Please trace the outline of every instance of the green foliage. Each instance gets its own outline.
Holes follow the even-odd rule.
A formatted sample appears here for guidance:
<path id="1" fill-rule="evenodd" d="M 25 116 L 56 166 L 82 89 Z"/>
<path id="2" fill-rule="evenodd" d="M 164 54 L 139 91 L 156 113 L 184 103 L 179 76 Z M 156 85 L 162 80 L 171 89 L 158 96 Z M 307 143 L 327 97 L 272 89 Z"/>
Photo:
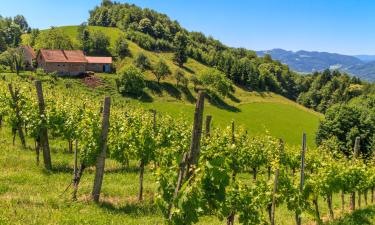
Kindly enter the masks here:
<path id="1" fill-rule="evenodd" d="M 95 31 L 91 33 L 90 32 L 89 39 L 89 49 L 88 54 L 95 55 L 102 55 L 100 56 L 106 55 L 110 55 L 109 52 L 109 48 L 110 44 L 108 36 L 106 36 L 106 34 L 101 31 Z"/>
<path id="2" fill-rule="evenodd" d="M 29 26 L 24 16 L 22 15 L 16 15 L 13 19 L 14 24 L 18 25 L 20 27 L 21 31 L 25 33 L 25 32 L 29 30 Z"/>
<path id="3" fill-rule="evenodd" d="M 157 64 L 154 66 L 153 71 L 154 74 L 157 80 L 158 84 L 159 84 L 161 79 L 164 79 L 171 74 L 171 72 L 168 66 L 163 60 L 159 60 Z"/>
<path id="4" fill-rule="evenodd" d="M 59 49 L 68 50 L 73 49 L 75 48 L 72 41 L 69 36 L 62 31 L 53 27 L 45 32 L 41 32 L 37 37 L 35 43 L 35 48 L 38 49 Z"/>
<path id="5" fill-rule="evenodd" d="M 178 32 L 175 36 L 174 41 L 175 51 L 173 59 L 179 66 L 180 67 L 182 67 L 185 62 L 186 64 L 187 60 L 187 55 L 186 50 L 187 52 L 187 46 L 188 42 L 187 38 L 185 34 L 181 32 Z"/>
<path id="6" fill-rule="evenodd" d="M 151 68 L 151 63 L 147 56 L 144 53 L 140 52 L 139 55 L 138 53 L 134 59 L 134 65 L 143 71 L 147 70 Z"/>
<path id="7" fill-rule="evenodd" d="M 144 76 L 142 72 L 138 69 L 132 66 L 128 67 L 126 67 L 121 70 L 118 74 L 121 78 L 116 80 L 118 91 L 122 94 L 138 95 L 142 93 L 144 88 L 145 88 Z"/>
<path id="8" fill-rule="evenodd" d="M 14 69 L 16 72 L 18 76 L 21 69 L 22 69 L 25 63 L 24 60 L 23 54 L 23 50 L 20 48 L 10 48 L 6 50 L 8 51 L 3 52 L 0 56 L 0 64 L 2 64 L 10 67 L 12 71 Z"/>
<path id="9" fill-rule="evenodd" d="M 325 119 L 320 123 L 316 138 L 317 144 L 320 144 L 324 141 L 333 137 L 337 139 L 337 144 L 341 152 L 348 156 L 352 155 L 354 143 L 357 136 L 361 138 L 360 151 L 366 157 L 372 154 L 373 147 L 373 141 L 375 129 L 375 113 L 374 108 L 361 107 L 348 104 L 350 105 L 336 105 L 328 109 L 325 115 Z"/>
<path id="10" fill-rule="evenodd" d="M 337 71 L 332 71 L 326 70 L 320 73 L 316 73 L 312 75 L 307 76 L 298 83 L 302 91 L 298 97 L 297 102 L 307 107 L 312 108 L 320 112 L 324 112 L 331 106 L 337 103 L 346 102 L 362 93 L 362 87 L 361 82 L 357 79 L 351 78 L 346 74 L 342 74 Z"/>
<path id="11" fill-rule="evenodd" d="M 117 56 L 121 59 L 129 55 L 130 53 L 128 46 L 128 44 L 126 40 L 125 36 L 121 36 L 116 40 L 115 45 L 114 51 L 116 56 Z"/>
<path id="12" fill-rule="evenodd" d="M 223 73 L 215 69 L 206 69 L 208 70 L 201 71 L 198 76 L 198 78 L 202 84 L 203 86 L 207 87 L 221 95 L 225 97 L 226 96 L 230 93 L 231 89 L 231 84 L 229 80 L 227 79 Z"/>

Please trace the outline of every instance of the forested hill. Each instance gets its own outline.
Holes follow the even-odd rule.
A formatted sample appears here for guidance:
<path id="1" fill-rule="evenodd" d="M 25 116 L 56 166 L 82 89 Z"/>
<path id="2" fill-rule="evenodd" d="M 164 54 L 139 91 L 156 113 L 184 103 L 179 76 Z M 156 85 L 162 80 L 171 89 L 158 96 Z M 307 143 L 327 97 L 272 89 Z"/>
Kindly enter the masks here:
<path id="1" fill-rule="evenodd" d="M 206 36 L 200 32 L 190 32 L 185 29 L 176 21 L 171 20 L 168 16 L 147 8 L 143 9 L 134 5 L 115 3 L 108 0 L 104 0 L 101 5 L 96 7 L 90 12 L 89 25 L 109 27 L 117 27 L 126 32 L 126 37 L 146 50 L 162 52 L 173 52 L 176 57 L 183 61 L 185 56 L 192 58 L 205 65 L 217 68 L 236 84 L 249 90 L 275 92 L 316 110 L 323 112 L 330 106 L 336 103 L 347 101 L 363 92 L 363 83 L 358 79 L 342 73 L 326 71 L 309 76 L 302 76 L 290 70 L 288 66 L 274 60 L 267 54 L 262 57 L 257 57 L 256 52 L 242 48 L 232 48 L 225 45 L 211 37 Z"/>

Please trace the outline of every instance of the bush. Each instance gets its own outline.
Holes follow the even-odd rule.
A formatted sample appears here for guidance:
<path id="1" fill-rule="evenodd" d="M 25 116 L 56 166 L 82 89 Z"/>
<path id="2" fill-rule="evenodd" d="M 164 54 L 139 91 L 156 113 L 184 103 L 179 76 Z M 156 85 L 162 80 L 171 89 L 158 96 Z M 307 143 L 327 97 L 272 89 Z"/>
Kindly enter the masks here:
<path id="1" fill-rule="evenodd" d="M 115 55 L 122 59 L 123 58 L 129 55 L 130 55 L 130 50 L 129 52 L 128 44 L 126 40 L 125 36 L 120 36 L 116 41 L 114 48 Z"/>
<path id="2" fill-rule="evenodd" d="M 140 70 L 133 66 L 128 67 L 124 68 L 117 74 L 120 78 L 116 80 L 117 90 L 118 88 L 119 93 L 123 94 L 124 95 L 130 94 L 131 95 L 140 95 L 145 87 L 144 75 L 143 74 Z"/>
<path id="3" fill-rule="evenodd" d="M 226 78 L 225 74 L 220 71 L 216 69 L 208 69 L 203 71 L 199 74 L 198 78 L 202 84 L 203 85 L 211 89 L 221 95 L 225 97 L 226 96 L 231 92 L 231 82 Z"/>
<path id="4" fill-rule="evenodd" d="M 42 68 L 38 68 L 35 70 L 35 74 L 39 76 L 43 76 L 46 75 L 46 74 Z"/>
<path id="5" fill-rule="evenodd" d="M 134 61 L 134 65 L 143 71 L 147 70 L 151 68 L 151 63 L 147 56 L 143 53 L 142 52 L 140 53 L 135 57 Z"/>
<path id="6" fill-rule="evenodd" d="M 167 64 L 162 60 L 161 60 L 155 65 L 154 69 L 154 73 L 158 83 L 159 85 L 161 79 L 165 79 L 167 76 L 171 74 L 171 72 Z"/>

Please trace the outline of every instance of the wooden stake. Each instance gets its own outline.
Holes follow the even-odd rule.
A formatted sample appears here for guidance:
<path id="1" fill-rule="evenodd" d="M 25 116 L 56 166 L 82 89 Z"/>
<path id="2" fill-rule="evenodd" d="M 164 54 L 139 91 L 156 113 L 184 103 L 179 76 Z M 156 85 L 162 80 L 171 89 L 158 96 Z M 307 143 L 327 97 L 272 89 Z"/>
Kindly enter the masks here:
<path id="1" fill-rule="evenodd" d="M 75 140 L 74 158 L 74 169 L 73 186 L 74 190 L 73 191 L 73 200 L 76 200 L 77 198 L 76 193 L 77 195 L 78 185 L 78 154 L 78 140 Z"/>
<path id="2" fill-rule="evenodd" d="M 101 134 L 100 147 L 101 151 L 97 158 L 96 166 L 96 170 L 94 184 L 92 193 L 92 197 L 95 202 L 99 202 L 100 195 L 104 174 L 105 162 L 106 156 L 107 144 L 107 140 L 109 128 L 109 124 L 110 108 L 111 101 L 110 97 L 105 97 L 104 101 L 104 105 L 102 123 L 102 130 Z"/>
<path id="3" fill-rule="evenodd" d="M 355 142 L 354 148 L 353 155 L 352 163 L 354 164 L 359 154 L 360 146 L 360 137 L 356 137 Z M 353 191 L 350 196 L 350 211 L 354 211 L 355 209 L 355 195 L 356 195 L 355 191 Z"/>
<path id="4" fill-rule="evenodd" d="M 181 187 L 184 181 L 184 180 L 188 180 L 193 173 L 193 169 L 192 167 L 197 165 L 200 153 L 200 143 L 202 131 L 203 114 L 204 108 L 204 99 L 205 93 L 201 91 L 198 94 L 194 116 L 194 120 L 190 150 L 189 152 L 184 154 L 182 161 L 180 162 L 178 174 L 178 178 L 174 194 L 174 199 L 176 198 Z M 168 214 L 169 214 L 168 218 L 171 219 L 172 216 L 171 211 L 173 207 L 173 200 L 168 207 Z"/>
<path id="5" fill-rule="evenodd" d="M 274 187 L 273 190 L 272 198 L 271 215 L 271 222 L 270 220 L 271 225 L 275 225 L 275 218 L 276 202 L 276 196 L 278 183 L 279 169 L 277 169 L 275 173 Z"/>
<path id="6" fill-rule="evenodd" d="M 192 167 L 195 167 L 198 163 L 198 161 L 200 153 L 200 143 L 202 132 L 203 113 L 204 109 L 204 99 L 205 95 L 204 92 L 200 91 L 198 95 L 198 99 L 196 105 L 195 113 L 194 118 L 194 124 L 192 134 L 192 138 L 189 155 L 188 154 L 187 169 L 187 175 L 186 180 L 190 178 L 190 177 L 193 173 Z"/>
<path id="7" fill-rule="evenodd" d="M 45 168 L 48 170 L 52 170 L 52 165 L 50 151 L 48 136 L 47 126 L 47 122 L 45 116 L 45 105 L 42 87 L 41 81 L 36 80 L 35 83 L 37 93 L 39 109 L 39 114 L 43 124 L 40 131 L 40 141 L 43 151 L 43 156 Z"/>
<path id="8" fill-rule="evenodd" d="M 307 134 L 303 133 L 302 142 L 301 159 L 301 164 L 300 181 L 300 193 L 304 192 L 303 191 L 304 182 L 304 178 L 305 160 L 306 142 L 306 135 Z M 299 213 L 296 213 L 296 223 L 297 225 L 301 225 L 302 219 L 301 221 L 301 217 Z"/>
<path id="9" fill-rule="evenodd" d="M 211 125 L 212 117 L 211 115 L 207 115 L 206 117 L 206 121 L 205 125 L 206 125 L 205 131 L 205 135 L 206 137 L 210 137 L 210 133 L 211 127 L 210 127 Z"/>

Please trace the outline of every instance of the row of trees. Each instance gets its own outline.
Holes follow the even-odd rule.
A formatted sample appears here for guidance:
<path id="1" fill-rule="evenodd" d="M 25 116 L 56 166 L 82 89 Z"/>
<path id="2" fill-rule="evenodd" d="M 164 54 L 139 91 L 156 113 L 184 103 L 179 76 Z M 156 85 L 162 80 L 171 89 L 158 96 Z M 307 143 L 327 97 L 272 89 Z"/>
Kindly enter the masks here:
<path id="1" fill-rule="evenodd" d="M 47 91 L 43 94 L 37 81 L 38 95 L 31 93 L 29 84 L 23 83 L 19 88 L 13 89 L 12 85 L 0 85 L 1 113 L 13 131 L 17 131 L 24 145 L 26 145 L 23 133 L 37 141 L 37 152 L 40 145 L 45 153 L 48 143 L 44 132 L 48 129 L 50 137 L 62 139 L 70 143 L 77 139 L 77 156 L 79 164 L 74 176 L 74 199 L 76 195 L 80 179 L 86 168 L 96 165 L 96 176 L 92 196 L 95 201 L 99 201 L 105 159 L 110 158 L 126 165 L 131 160 L 139 161 L 139 201 L 143 201 L 143 176 L 148 164 L 154 162 L 158 188 L 156 201 L 166 220 L 173 224 L 194 224 L 203 216 L 215 216 L 220 219 L 226 218 L 228 224 L 234 224 L 235 217 L 239 218 L 240 223 L 249 224 L 275 224 L 275 208 L 283 204 L 296 215 L 296 224 L 301 224 L 301 212 L 310 213 L 320 224 L 321 214 L 318 197 L 323 197 L 327 202 L 330 217 L 334 218 L 332 199 L 333 194 L 351 195 L 350 207 L 353 211 L 356 205 L 355 196 L 364 197 L 367 204 L 368 190 L 374 190 L 375 183 L 373 157 L 368 157 L 366 161 L 359 159 L 361 138 L 356 138 L 356 143 L 351 148 L 352 159 L 336 152 L 338 144 L 332 139 L 322 142 L 318 149 L 306 149 L 306 135 L 303 136 L 302 151 L 297 148 L 286 145 L 280 140 L 269 136 L 250 137 L 244 129 L 237 128 L 234 123 L 225 129 L 211 129 L 211 116 L 203 123 L 204 93 L 199 93 L 196 108 L 193 126 L 180 118 L 172 118 L 141 110 L 114 104 L 109 111 L 109 101 L 107 97 L 103 109 L 91 101 L 77 101 L 77 96 Z M 239 174 L 252 174 L 253 180 L 240 178 Z M 46 169 L 51 169 L 54 164 L 49 164 Z M 203 133 L 203 124 L 207 127 Z M 345 210 L 345 201 L 341 204 Z M 373 203 L 373 192 L 370 199 Z"/>

